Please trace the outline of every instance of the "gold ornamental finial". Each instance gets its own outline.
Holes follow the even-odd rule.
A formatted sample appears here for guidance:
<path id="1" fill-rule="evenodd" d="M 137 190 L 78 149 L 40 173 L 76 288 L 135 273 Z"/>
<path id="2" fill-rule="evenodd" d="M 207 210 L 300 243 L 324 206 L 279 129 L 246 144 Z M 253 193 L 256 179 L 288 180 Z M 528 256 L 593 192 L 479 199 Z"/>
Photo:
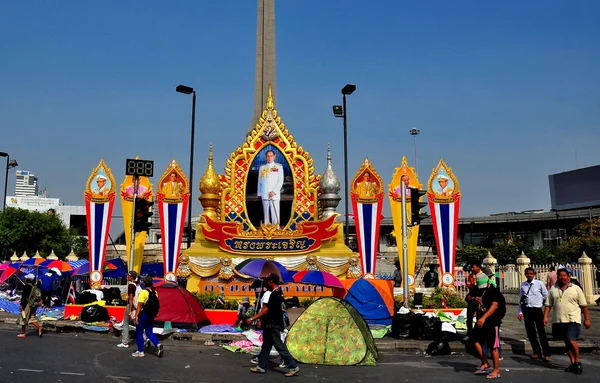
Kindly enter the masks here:
<path id="1" fill-rule="evenodd" d="M 268 88 L 268 94 L 266 104 L 266 109 L 268 110 L 272 110 L 275 108 L 274 104 L 274 100 L 272 94 L 272 90 L 271 83 L 269 83 Z"/>
<path id="2" fill-rule="evenodd" d="M 198 199 L 199 199 L 204 210 L 204 214 L 208 215 L 211 219 L 216 220 L 218 219 L 216 209 L 219 205 L 220 201 L 220 197 L 219 195 L 221 188 L 218 176 L 214 170 L 213 165 L 213 155 L 212 142 L 209 149 L 208 165 L 205 174 L 201 177 L 199 188 L 201 195 Z"/>

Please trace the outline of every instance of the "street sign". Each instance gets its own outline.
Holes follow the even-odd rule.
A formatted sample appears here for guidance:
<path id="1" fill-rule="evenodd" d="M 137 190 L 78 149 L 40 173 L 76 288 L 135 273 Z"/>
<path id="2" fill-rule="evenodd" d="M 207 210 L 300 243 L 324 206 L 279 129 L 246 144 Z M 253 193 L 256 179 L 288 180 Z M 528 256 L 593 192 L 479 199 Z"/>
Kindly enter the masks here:
<path id="1" fill-rule="evenodd" d="M 126 175 L 136 176 L 141 177 L 143 176 L 148 177 L 153 177 L 153 160 L 126 159 Z"/>

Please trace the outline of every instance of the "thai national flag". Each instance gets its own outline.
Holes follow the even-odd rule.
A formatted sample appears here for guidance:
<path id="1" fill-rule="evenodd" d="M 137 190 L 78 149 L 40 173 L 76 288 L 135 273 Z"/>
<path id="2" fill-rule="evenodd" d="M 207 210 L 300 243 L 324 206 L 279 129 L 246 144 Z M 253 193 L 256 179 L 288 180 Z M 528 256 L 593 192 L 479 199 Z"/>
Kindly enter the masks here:
<path id="1" fill-rule="evenodd" d="M 181 246 L 189 197 L 188 194 L 180 203 L 170 203 L 165 201 L 159 196 L 159 205 L 160 222 L 162 241 L 164 268 L 164 274 L 166 279 L 171 280 L 176 280 L 175 273 L 178 266 L 179 256 L 181 252 Z"/>
<path id="2" fill-rule="evenodd" d="M 75 304 L 75 297 L 76 299 L 74 284 L 75 283 L 71 282 L 70 287 L 68 293 L 68 298 L 67 296 L 68 301 L 72 304 Z"/>
<path id="3" fill-rule="evenodd" d="M 379 198 L 375 203 L 360 203 L 354 197 L 352 202 L 353 206 L 357 238 L 363 275 L 368 274 L 375 274 L 379 232 L 383 199 Z"/>
<path id="4" fill-rule="evenodd" d="M 97 271 L 102 272 L 102 268 L 105 256 L 107 242 L 108 240 L 114 199 L 104 203 L 95 203 L 86 198 L 86 210 L 87 226 L 89 246 L 90 268 L 90 273 Z"/>
<path id="5" fill-rule="evenodd" d="M 219 295 L 217 299 L 217 302 L 221 304 L 222 305 L 226 304 L 225 303 L 225 301 L 223 297 L 224 296 Z"/>
<path id="6" fill-rule="evenodd" d="M 429 199 L 429 204 L 432 221 L 438 252 L 441 274 L 453 274 L 455 264 L 456 250 L 456 240 L 458 232 L 458 221 L 460 200 L 458 197 L 454 202 L 444 203 L 433 202 L 432 199 Z"/>

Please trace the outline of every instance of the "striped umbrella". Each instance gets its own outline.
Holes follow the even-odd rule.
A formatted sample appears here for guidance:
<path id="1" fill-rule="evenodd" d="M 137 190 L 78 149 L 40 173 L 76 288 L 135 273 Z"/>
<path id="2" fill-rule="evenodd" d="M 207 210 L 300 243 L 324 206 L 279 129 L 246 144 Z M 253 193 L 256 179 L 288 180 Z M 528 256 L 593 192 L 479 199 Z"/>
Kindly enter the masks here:
<path id="1" fill-rule="evenodd" d="M 40 267 L 41 265 L 45 260 L 46 259 L 40 258 L 30 258 L 22 263 L 21 266 L 26 267 Z"/>
<path id="2" fill-rule="evenodd" d="M 75 269 L 71 275 L 72 276 L 85 275 L 90 273 L 90 263 L 88 262 Z M 116 268 L 118 267 L 110 263 L 104 263 L 103 272 L 105 272 L 118 269 Z"/>
<path id="3" fill-rule="evenodd" d="M 60 260 L 47 260 L 43 262 L 39 265 L 41 266 L 49 268 L 54 268 L 58 269 L 61 273 L 72 271 L 73 267 L 67 262 Z"/>

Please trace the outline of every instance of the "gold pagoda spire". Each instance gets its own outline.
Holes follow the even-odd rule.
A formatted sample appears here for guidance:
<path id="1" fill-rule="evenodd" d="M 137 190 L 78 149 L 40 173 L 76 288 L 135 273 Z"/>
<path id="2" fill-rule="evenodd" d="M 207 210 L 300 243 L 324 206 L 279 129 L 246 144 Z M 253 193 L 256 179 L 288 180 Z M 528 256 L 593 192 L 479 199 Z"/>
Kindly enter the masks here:
<path id="1" fill-rule="evenodd" d="M 275 108 L 274 103 L 274 99 L 272 93 L 272 87 L 270 82 L 268 85 L 268 93 L 266 103 L 266 109 L 268 110 L 272 110 Z"/>
<path id="2" fill-rule="evenodd" d="M 202 195 L 197 199 L 199 199 L 203 208 L 203 213 L 210 217 L 211 219 L 216 220 L 218 219 L 217 212 L 220 202 L 220 198 L 219 194 L 221 189 L 218 174 L 214 171 L 213 162 L 213 152 L 212 145 L 210 143 L 208 163 L 206 171 L 200 180 L 199 189 Z"/>

